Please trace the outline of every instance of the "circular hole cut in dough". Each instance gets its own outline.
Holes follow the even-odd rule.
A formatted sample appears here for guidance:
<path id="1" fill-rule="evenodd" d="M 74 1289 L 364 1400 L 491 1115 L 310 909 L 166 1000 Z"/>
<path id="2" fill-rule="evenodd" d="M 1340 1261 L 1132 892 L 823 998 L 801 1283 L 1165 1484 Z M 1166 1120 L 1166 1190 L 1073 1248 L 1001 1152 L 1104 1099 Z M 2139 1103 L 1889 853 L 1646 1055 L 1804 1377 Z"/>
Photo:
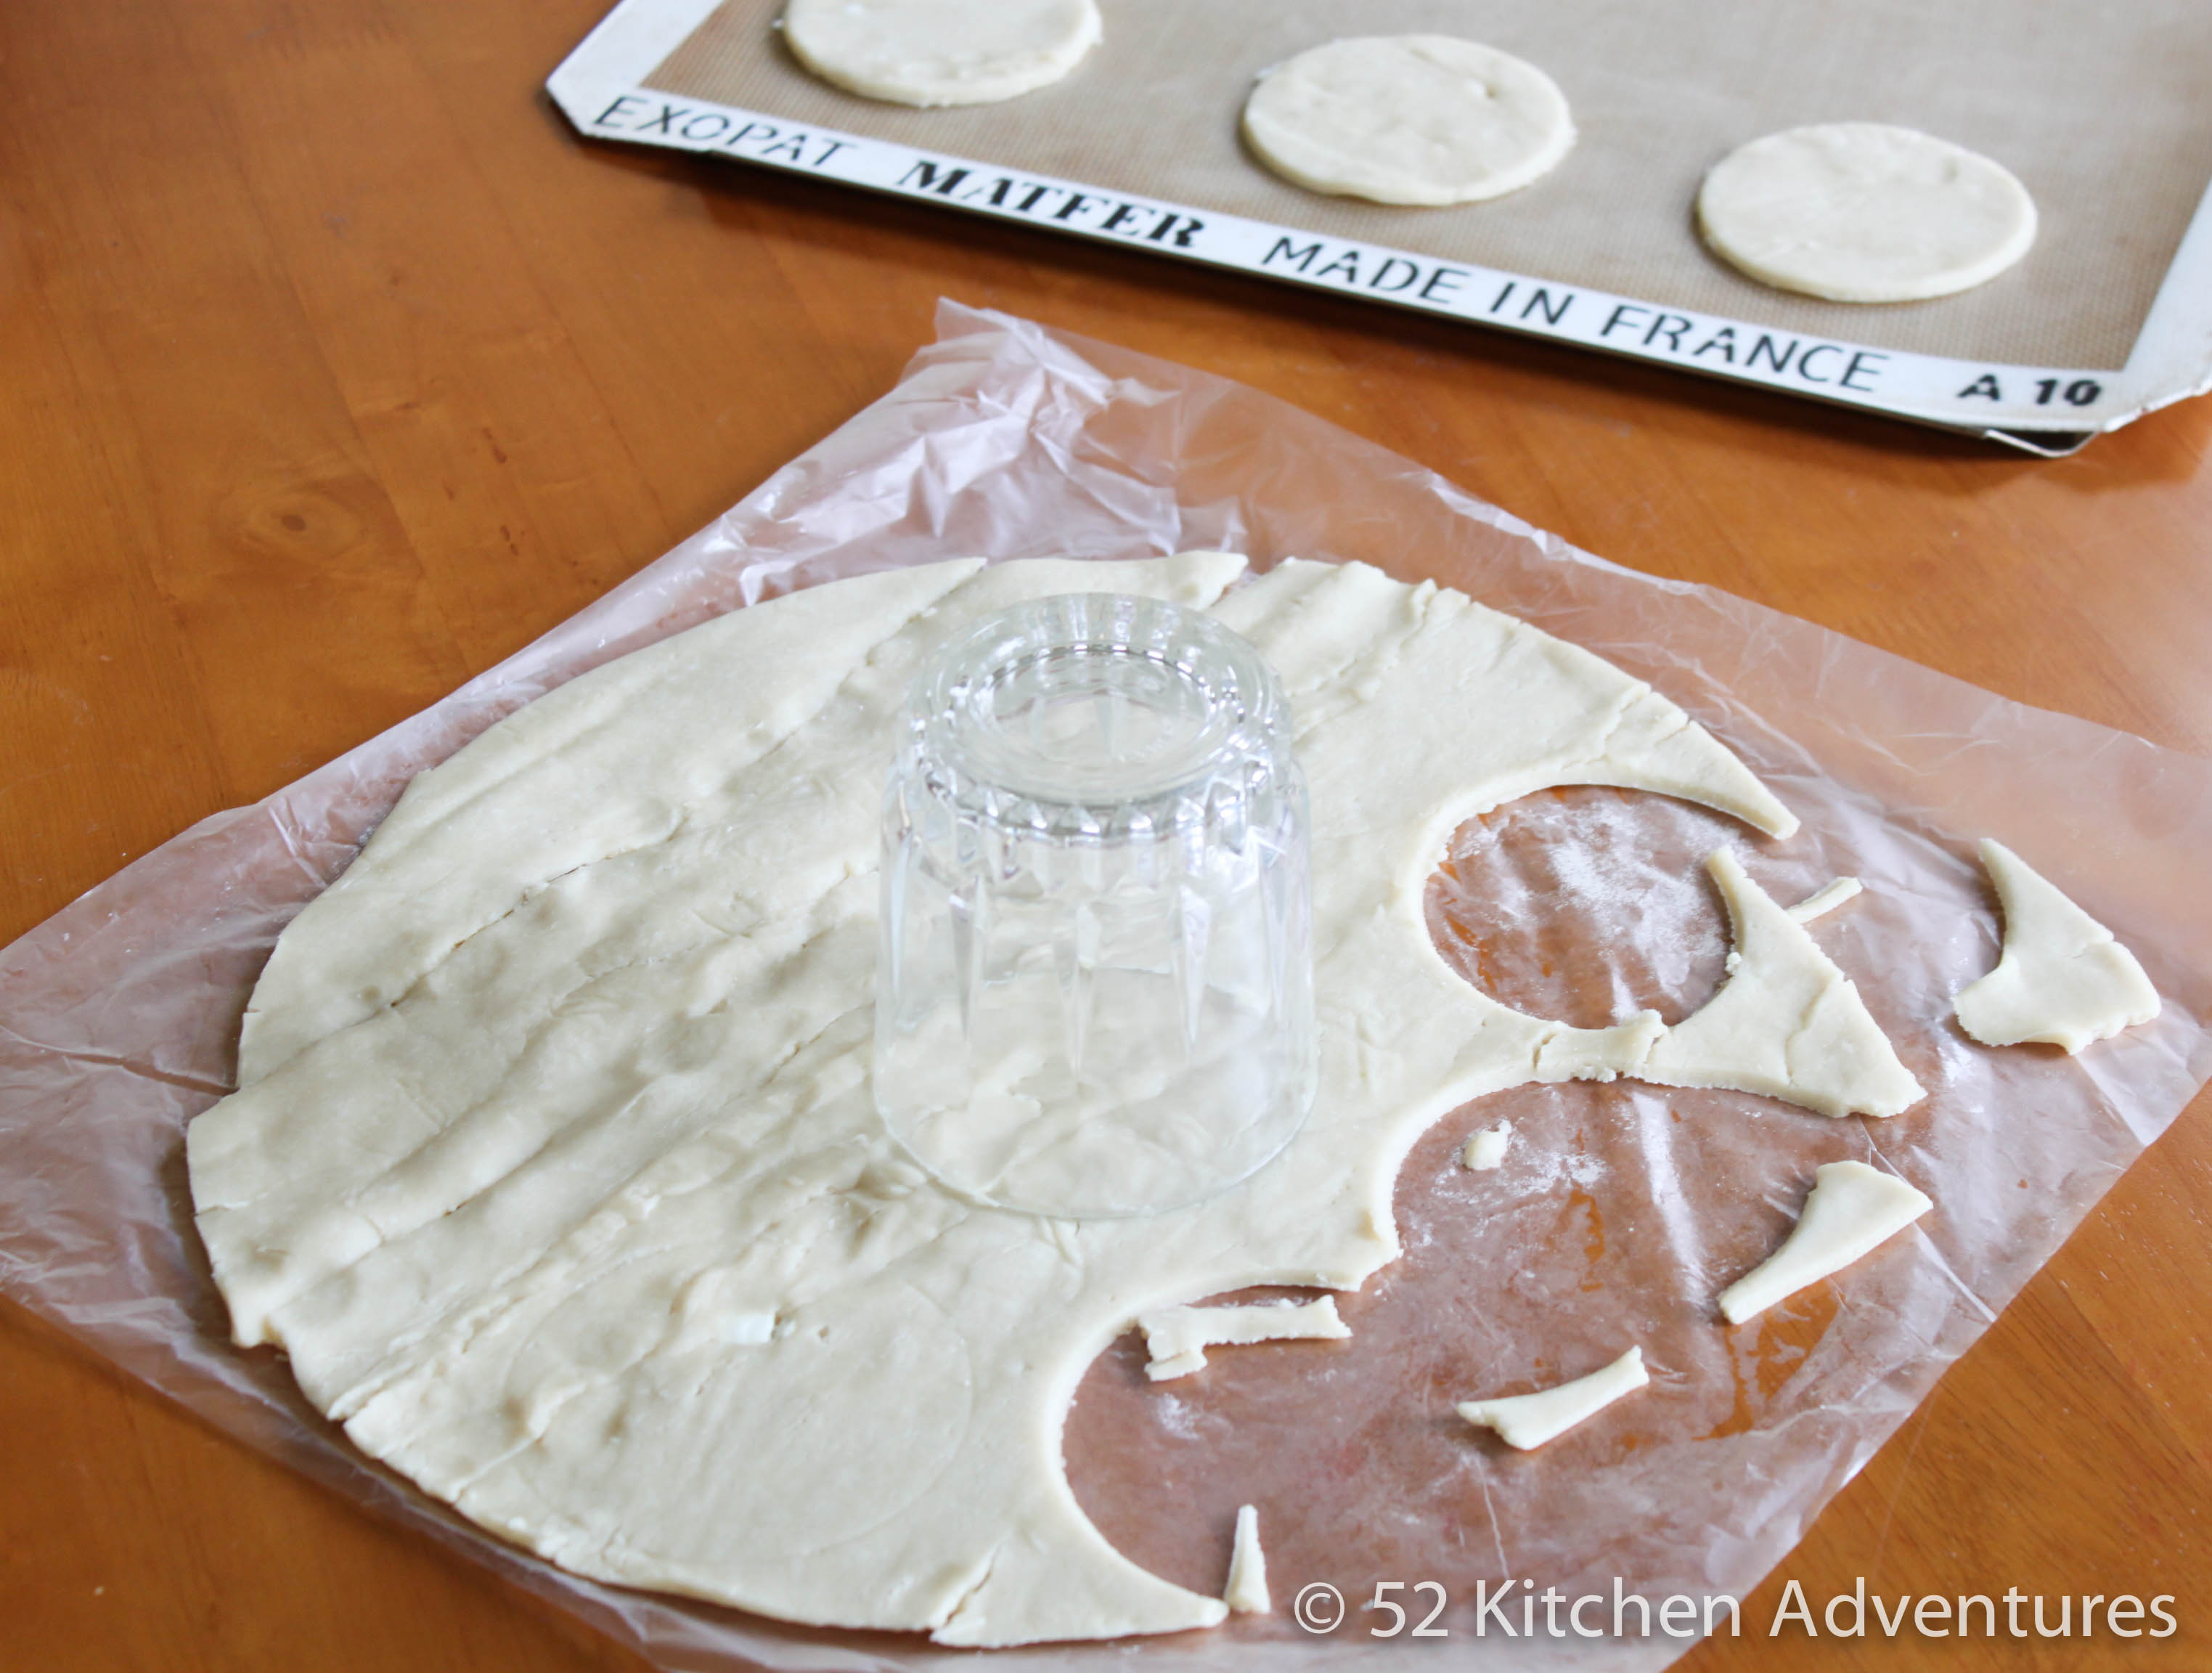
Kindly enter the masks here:
<path id="1" fill-rule="evenodd" d="M 1102 36 L 1101 19 L 1095 0 L 789 0 L 781 20 L 785 38 L 796 58 L 816 76 L 842 88 L 872 99 L 924 108 L 1008 100 L 1064 78 Z"/>
<path id="2" fill-rule="evenodd" d="M 2002 165 L 1955 144 L 1905 127 L 1869 123 L 1842 123 L 1800 127 L 1755 139 L 1724 157 L 1705 176 L 1696 203 L 1699 228 L 1712 251 L 1741 271 L 1771 286 L 1834 301 L 1866 303 L 1906 301 L 1952 295 L 1992 279 L 2024 257 L 2037 234 L 2037 211 L 2027 188 Z"/>
<path id="3" fill-rule="evenodd" d="M 1426 879 L 1423 905 L 1432 942 L 1448 964 L 1490 997 L 1526 1013 L 1597 1029 L 1646 1007 L 1658 1012 L 1671 1026 L 1711 1001 L 1724 980 L 1730 945 L 1725 910 L 1703 866 L 1705 855 L 1730 840 L 1732 820 L 1685 801 L 1606 787 L 1575 787 L 1518 798 L 1463 824 L 1452 834 L 1443 863 Z"/>
<path id="4" fill-rule="evenodd" d="M 1244 106 L 1243 132 L 1252 150 L 1271 170 L 1310 190 L 1401 205 L 1440 206 L 1492 198 L 1534 182 L 1565 156 L 1576 139 L 1569 104 L 1559 87 L 1536 67 L 1485 45 L 1446 35 L 1414 34 L 1341 40 L 1304 52 L 1264 72 Z"/>

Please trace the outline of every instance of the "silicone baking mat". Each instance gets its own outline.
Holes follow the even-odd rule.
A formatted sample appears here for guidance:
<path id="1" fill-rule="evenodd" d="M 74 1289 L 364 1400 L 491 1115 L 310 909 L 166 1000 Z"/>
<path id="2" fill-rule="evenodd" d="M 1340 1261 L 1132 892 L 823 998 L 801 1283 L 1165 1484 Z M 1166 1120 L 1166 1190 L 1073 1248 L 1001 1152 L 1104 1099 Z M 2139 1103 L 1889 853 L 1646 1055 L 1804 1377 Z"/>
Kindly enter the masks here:
<path id="1" fill-rule="evenodd" d="M 1987 0 L 1936 9 L 1897 0 L 1776 8 L 1746 0 L 1655 5 L 1620 0 L 1103 0 L 1105 39 L 1063 82 L 1002 105 L 919 111 L 846 94 L 802 70 L 780 40 L 781 0 L 625 0 L 548 82 L 557 101 L 585 133 L 709 152 L 1680 367 L 2058 450 L 2212 382 L 2212 15 L 2197 0 L 2139 0 L 2087 17 L 2060 0 Z M 1737 144 L 1784 127 L 1847 119 L 1917 126 L 1998 159 L 2028 184 L 2042 215 L 2038 244 L 2021 264 L 1984 287 L 1927 302 L 1869 307 L 1801 298 L 1755 283 L 1709 254 L 1695 233 L 1691 206 L 1705 169 Z M 1502 199 L 1442 210 L 1393 208 L 1310 193 L 1276 179 L 1248 156 L 1237 133 L 1241 102 L 1257 73 L 1300 50 L 1344 33 L 1446 33 L 1481 40 L 1542 65 L 1568 94 L 1580 138 L 1552 175 Z"/>

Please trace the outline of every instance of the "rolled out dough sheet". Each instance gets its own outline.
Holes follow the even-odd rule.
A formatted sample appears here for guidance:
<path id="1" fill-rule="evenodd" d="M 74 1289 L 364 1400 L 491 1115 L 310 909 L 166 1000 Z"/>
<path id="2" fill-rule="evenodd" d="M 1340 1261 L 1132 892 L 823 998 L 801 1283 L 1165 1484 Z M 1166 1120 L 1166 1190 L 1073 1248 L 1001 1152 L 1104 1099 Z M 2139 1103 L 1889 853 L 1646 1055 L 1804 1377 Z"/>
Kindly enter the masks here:
<path id="1" fill-rule="evenodd" d="M 2069 1054 L 2158 1017 L 2160 1000 L 2137 959 L 2106 928 L 2002 844 L 1985 838 L 1979 854 L 1999 896 L 2005 923 L 1998 965 L 1957 995 L 1954 1009 L 1963 1029 L 1976 1040 L 1992 1047 L 2035 1043 L 2059 1045 Z"/>
<path id="2" fill-rule="evenodd" d="M 1848 1267 L 1933 1208 L 1932 1200 L 1908 1183 L 1862 1162 L 1849 1160 L 1821 1165 L 1797 1224 L 1776 1254 L 1722 1293 L 1719 1305 L 1729 1323 L 1738 1325 L 1803 1288 Z"/>
<path id="3" fill-rule="evenodd" d="M 1866 303 L 1910 301 L 1950 295 L 1986 282 L 2017 263 L 2033 245 L 2039 218 L 2027 189 L 2002 165 L 1965 148 L 1909 128 L 1856 121 L 1802 127 L 1755 139 L 1729 154 L 1707 173 L 1696 203 L 1699 228 L 1714 252 L 1750 277 L 1781 289 L 1837 301 Z"/>
<path id="4" fill-rule="evenodd" d="M 1470 1424 L 1490 1428 L 1515 1450 L 1532 1451 L 1583 1422 L 1621 1397 L 1649 1384 L 1639 1345 L 1632 1348 L 1611 1364 L 1575 1380 L 1530 1394 L 1458 1403 L 1456 1409 Z"/>
<path id="5" fill-rule="evenodd" d="M 923 108 L 999 102 L 1036 90 L 1064 77 L 1102 37 L 1097 0 L 789 0 L 782 19 L 784 39 L 798 60 L 823 81 L 869 98 Z"/>
<path id="6" fill-rule="evenodd" d="M 1250 149 L 1273 172 L 1311 191 L 1394 204 L 1443 206 L 1492 198 L 1527 186 L 1555 167 L 1573 146 L 1575 131 L 1567 100 L 1554 82 L 1534 66 L 1487 46 L 1446 35 L 1414 34 L 1334 40 L 1300 53 L 1263 74 L 1246 100 L 1242 130 Z"/>
<path id="7" fill-rule="evenodd" d="M 817 1624 L 915 1630 L 964 1646 L 1176 1631 L 1218 1622 L 1224 1603 L 1163 1581 L 1115 1553 L 1080 1512 L 1060 1470 L 1060 1427 L 1086 1365 L 1139 1317 L 1254 1284 L 1352 1289 L 1399 1254 L 1392 1191 L 1402 1158 L 1432 1119 L 1492 1090 L 1631 1070 L 1651 1046 L 1656 1018 L 1588 1031 L 1510 1011 L 1467 984 L 1432 947 L 1420 910 L 1425 883 L 1460 822 L 1547 786 L 1599 782 L 1687 798 L 1782 834 L 1796 822 L 1743 765 L 1663 697 L 1595 656 L 1446 590 L 1400 584 L 1368 568 L 1291 562 L 1224 597 L 1243 561 L 1203 552 L 1133 563 L 955 562 L 844 581 L 732 613 L 576 678 L 509 718 L 413 784 L 344 876 L 293 921 L 257 988 L 240 1047 L 240 1090 L 193 1122 L 186 1142 L 198 1222 L 240 1343 L 280 1343 L 306 1394 L 359 1445 L 473 1520 L 579 1573 Z M 1104 587 L 1206 606 L 1257 645 L 1287 686 L 1312 799 L 1320 1091 L 1308 1126 L 1278 1160 L 1234 1189 L 1170 1215 L 1074 1223 L 977 1207 L 936 1186 L 884 1134 L 869 1089 L 879 801 L 896 712 L 919 661 L 972 620 L 1022 599 Z"/>

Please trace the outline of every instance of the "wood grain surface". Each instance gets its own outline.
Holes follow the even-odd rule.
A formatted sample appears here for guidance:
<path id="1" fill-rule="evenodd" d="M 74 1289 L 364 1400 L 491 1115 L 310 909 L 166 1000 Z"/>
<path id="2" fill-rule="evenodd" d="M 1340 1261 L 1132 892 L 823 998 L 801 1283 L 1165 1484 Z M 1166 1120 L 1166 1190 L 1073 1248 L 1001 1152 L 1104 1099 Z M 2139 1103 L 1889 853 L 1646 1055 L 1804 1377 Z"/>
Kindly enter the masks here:
<path id="1" fill-rule="evenodd" d="M 203 815 L 260 797 L 438 697 L 653 559 L 884 389 L 930 330 L 939 295 L 1002 308 L 1244 380 L 1422 462 L 1546 529 L 1629 566 L 1724 587 L 2025 701 L 2212 753 L 2212 401 L 2185 403 L 2059 463 L 2008 456 L 1981 445 L 714 163 L 580 143 L 537 90 L 604 0 L 11 1 L 0 14 L 0 941 L 13 937 Z M 1746 1610 L 1747 1636 L 1701 1646 L 1684 1667 L 1943 1670 L 2212 1667 L 2211 1102 L 2201 1098 L 1832 1507 Z M 0 1670 L 102 1673 L 641 1670 L 637 1657 L 209 1430 L 15 1306 L 0 1304 Z M 2183 1630 L 2171 1641 L 1766 1639 L 1784 1578 L 1820 1599 L 1864 1576 L 1875 1592 L 2170 1593 Z"/>

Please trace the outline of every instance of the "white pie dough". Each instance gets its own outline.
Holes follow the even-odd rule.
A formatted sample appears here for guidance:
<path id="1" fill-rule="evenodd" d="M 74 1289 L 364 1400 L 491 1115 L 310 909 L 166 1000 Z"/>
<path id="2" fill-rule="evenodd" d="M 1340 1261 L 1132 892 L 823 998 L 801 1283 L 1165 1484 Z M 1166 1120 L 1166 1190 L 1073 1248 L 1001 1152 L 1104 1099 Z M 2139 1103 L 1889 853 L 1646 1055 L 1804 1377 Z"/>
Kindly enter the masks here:
<path id="1" fill-rule="evenodd" d="M 828 82 L 868 98 L 922 107 L 968 105 L 1010 100 L 1061 80 L 1101 38 L 1101 18 L 1095 0 L 788 0 L 782 21 L 785 40 L 801 64 Z"/>
<path id="2" fill-rule="evenodd" d="M 1650 1380 L 1638 1345 L 1606 1366 L 1572 1381 L 1530 1394 L 1458 1403 L 1456 1410 L 1470 1424 L 1491 1428 L 1511 1447 L 1523 1451 L 1536 1449 L 1625 1396 L 1647 1385 Z"/>
<path id="3" fill-rule="evenodd" d="M 1265 1303 L 1238 1306 L 1182 1307 L 1146 1314 L 1138 1320 L 1147 1342 L 1147 1378 L 1152 1381 L 1171 1380 L 1200 1370 L 1206 1365 L 1207 1348 L 1297 1340 L 1343 1340 L 1352 1334 L 1337 1312 L 1334 1297 L 1323 1297 L 1306 1304 Z"/>
<path id="4" fill-rule="evenodd" d="M 1788 909 L 1788 915 L 1800 925 L 1813 922 L 1855 897 L 1863 891 L 1863 885 L 1857 878 L 1846 876 L 1835 879 L 1796 905 Z"/>
<path id="5" fill-rule="evenodd" d="M 1237 1513 L 1232 1554 L 1222 1598 L 1232 1614 L 1267 1614 L 1272 1611 L 1264 1554 L 1259 1539 L 1256 1507 L 1245 1504 Z"/>
<path id="6" fill-rule="evenodd" d="M 1568 102 L 1558 86 L 1536 67 L 1485 45 L 1449 36 L 1418 34 L 1341 40 L 1302 52 L 1262 75 L 1246 101 L 1242 131 L 1255 155 L 1275 173 L 1312 191 L 1395 204 L 1439 206 L 1489 199 L 1527 186 L 1555 167 L 1571 150 L 1576 137 Z"/>
<path id="7" fill-rule="evenodd" d="M 1993 1047 L 2038 1042 L 2062 1046 L 2069 1054 L 2158 1017 L 2161 1001 L 2139 963 L 2104 927 L 2002 844 L 1984 839 L 1979 854 L 2001 899 L 2004 922 L 2002 949 L 1997 966 L 1958 994 L 1954 1005 L 1960 1025 L 1976 1040 Z"/>
<path id="8" fill-rule="evenodd" d="M 1589 1031 L 1515 1013 L 1468 986 L 1433 948 L 1421 914 L 1424 886 L 1453 828 L 1502 801 L 1558 784 L 1607 784 L 1684 797 L 1785 835 L 1796 821 L 1743 764 L 1663 697 L 1595 656 L 1449 591 L 1400 584 L 1366 567 L 1291 562 L 1223 598 L 1243 559 L 1197 553 L 1139 563 L 953 563 L 855 578 L 732 613 L 568 682 L 416 780 L 349 871 L 289 926 L 257 989 L 241 1048 L 241 1089 L 192 1122 L 186 1144 L 199 1226 L 240 1343 L 280 1343 L 305 1392 L 359 1445 L 476 1522 L 580 1573 L 815 1624 L 914 1630 L 972 1646 L 1175 1631 L 1218 1622 L 1224 1606 L 1130 1564 L 1082 1516 L 1060 1468 L 1061 1421 L 1087 1364 L 1140 1316 L 1254 1284 L 1352 1289 L 1398 1255 L 1392 1189 L 1404 1156 L 1434 1118 L 1492 1091 L 1632 1069 L 1662 1030 L 1654 1014 Z M 1260 647 L 1289 690 L 1311 798 L 1320 1089 L 1308 1126 L 1273 1165 L 1208 1202 L 1155 1217 L 1075 1223 L 977 1207 L 939 1188 L 884 1135 L 869 1088 L 879 805 L 896 712 L 919 662 L 969 622 L 1021 599 L 1104 587 L 1206 605 Z"/>
<path id="9" fill-rule="evenodd" d="M 1723 1293 L 1718 1305 L 1729 1324 L 1740 1324 L 1794 1293 L 1845 1268 L 1931 1209 L 1932 1199 L 1905 1182 L 1859 1161 L 1841 1161 L 1820 1165 L 1799 1220 L 1782 1247 L 1764 1263 Z"/>
<path id="10" fill-rule="evenodd" d="M 1832 301 L 1864 303 L 1906 301 L 1951 295 L 1988 281 L 2020 261 L 2035 240 L 2036 208 L 2026 187 L 2002 165 L 1962 147 L 1908 128 L 1871 123 L 1842 123 L 1802 127 L 1764 137 L 1740 147 L 1708 171 L 1696 201 L 1699 228 L 1713 252 L 1749 276 L 1771 286 Z"/>
<path id="11" fill-rule="evenodd" d="M 1726 983 L 1705 1006 L 1662 1036 L 1632 1072 L 1638 1080 L 1679 1087 L 1732 1088 L 1782 1098 L 1825 1115 L 1894 1116 L 1925 1096 L 1865 1007 L 1854 983 L 1820 951 L 1796 915 L 1778 905 L 1751 880 L 1730 851 L 1718 849 L 1706 861 L 1729 913 L 1734 942 Z"/>
<path id="12" fill-rule="evenodd" d="M 1492 1128 L 1478 1133 L 1467 1141 L 1461 1153 L 1461 1164 L 1466 1170 L 1483 1171 L 1495 1171 L 1501 1166 L 1508 1152 L 1513 1129 L 1510 1121 L 1501 1121 Z"/>

